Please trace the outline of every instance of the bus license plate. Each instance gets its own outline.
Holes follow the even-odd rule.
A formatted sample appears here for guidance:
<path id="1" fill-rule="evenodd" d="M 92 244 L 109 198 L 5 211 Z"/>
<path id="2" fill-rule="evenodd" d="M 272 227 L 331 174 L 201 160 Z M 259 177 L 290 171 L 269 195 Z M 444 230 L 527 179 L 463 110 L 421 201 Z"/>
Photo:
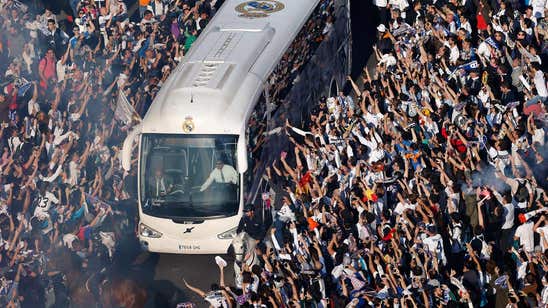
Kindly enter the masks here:
<path id="1" fill-rule="evenodd" d="M 200 250 L 200 246 L 198 245 L 188 245 L 180 244 L 179 246 L 179 250 Z"/>

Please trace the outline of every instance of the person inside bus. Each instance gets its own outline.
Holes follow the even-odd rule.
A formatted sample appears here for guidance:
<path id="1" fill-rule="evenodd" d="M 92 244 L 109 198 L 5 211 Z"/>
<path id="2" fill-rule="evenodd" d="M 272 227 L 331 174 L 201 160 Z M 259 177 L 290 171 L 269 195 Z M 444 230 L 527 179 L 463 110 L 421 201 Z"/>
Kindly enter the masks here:
<path id="1" fill-rule="evenodd" d="M 163 197 L 171 191 L 172 185 L 168 178 L 164 174 L 162 168 L 158 167 L 154 171 L 154 176 L 149 183 L 149 190 L 154 198 L 158 198 Z"/>
<path id="2" fill-rule="evenodd" d="M 238 172 L 231 166 L 225 163 L 224 159 L 221 158 L 216 161 L 216 166 L 212 171 L 207 179 L 201 187 L 200 192 L 207 190 L 213 183 L 220 184 L 238 184 Z"/>

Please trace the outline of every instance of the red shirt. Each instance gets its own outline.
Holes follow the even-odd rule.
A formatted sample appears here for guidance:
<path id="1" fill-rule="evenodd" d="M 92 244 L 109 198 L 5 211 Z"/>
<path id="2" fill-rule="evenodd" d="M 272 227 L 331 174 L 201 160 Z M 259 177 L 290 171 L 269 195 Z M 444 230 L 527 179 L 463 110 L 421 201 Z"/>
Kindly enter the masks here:
<path id="1" fill-rule="evenodd" d="M 6 95 L 6 100 L 9 106 L 9 109 L 12 110 L 16 110 L 18 106 L 17 105 L 17 92 L 18 91 L 14 90 L 14 85 L 15 84 L 11 83 L 7 85 L 5 89 L 7 91 L 8 95 L 7 97 Z"/>
<path id="2" fill-rule="evenodd" d="M 47 59 L 49 58 L 45 57 L 39 62 L 39 70 L 43 75 L 45 79 L 41 81 L 41 86 L 45 88 L 47 87 L 47 83 L 51 78 L 55 78 L 56 76 L 56 63 L 55 58 Z"/>
<path id="3" fill-rule="evenodd" d="M 450 141 L 451 145 L 456 148 L 459 153 L 465 153 L 466 151 L 466 147 L 463 142 L 459 139 L 451 139 Z"/>
<path id="4" fill-rule="evenodd" d="M 481 12 L 480 11 L 477 15 L 477 29 L 480 31 L 487 30 L 487 24 L 484 17 L 483 16 Z"/>

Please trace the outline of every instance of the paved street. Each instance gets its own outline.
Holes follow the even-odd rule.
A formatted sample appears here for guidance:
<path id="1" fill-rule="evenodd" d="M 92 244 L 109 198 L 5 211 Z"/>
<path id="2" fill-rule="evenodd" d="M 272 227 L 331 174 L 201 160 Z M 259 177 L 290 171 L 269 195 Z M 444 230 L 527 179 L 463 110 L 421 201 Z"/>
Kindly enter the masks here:
<path id="1" fill-rule="evenodd" d="M 158 293 L 163 293 L 162 296 L 169 299 L 171 303 L 180 302 L 193 302 L 199 307 L 208 307 L 205 301 L 184 286 L 183 277 L 192 285 L 206 291 L 210 290 L 211 283 L 218 283 L 219 279 L 219 271 L 214 259 L 215 255 L 181 255 L 167 254 L 155 255 L 143 254 L 141 257 L 142 266 L 145 272 L 153 273 L 152 289 L 157 290 L 157 298 L 159 297 Z M 233 285 L 233 270 L 232 263 L 227 255 L 222 257 L 230 264 L 225 270 L 225 280 L 228 285 Z M 162 306 L 162 300 L 156 300 L 156 306 Z"/>

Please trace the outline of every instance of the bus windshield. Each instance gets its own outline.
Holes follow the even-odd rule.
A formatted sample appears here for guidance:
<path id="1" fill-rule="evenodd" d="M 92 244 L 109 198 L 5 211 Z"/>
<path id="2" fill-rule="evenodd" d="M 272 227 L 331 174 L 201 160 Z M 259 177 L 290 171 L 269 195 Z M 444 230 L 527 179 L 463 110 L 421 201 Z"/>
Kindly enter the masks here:
<path id="1" fill-rule="evenodd" d="M 143 134 L 141 142 L 140 178 L 140 194 L 142 210 L 145 214 L 153 216 L 176 219 L 193 218 L 212 218 L 236 215 L 239 207 L 240 183 L 236 163 L 237 135 L 182 135 L 160 134 Z"/>

